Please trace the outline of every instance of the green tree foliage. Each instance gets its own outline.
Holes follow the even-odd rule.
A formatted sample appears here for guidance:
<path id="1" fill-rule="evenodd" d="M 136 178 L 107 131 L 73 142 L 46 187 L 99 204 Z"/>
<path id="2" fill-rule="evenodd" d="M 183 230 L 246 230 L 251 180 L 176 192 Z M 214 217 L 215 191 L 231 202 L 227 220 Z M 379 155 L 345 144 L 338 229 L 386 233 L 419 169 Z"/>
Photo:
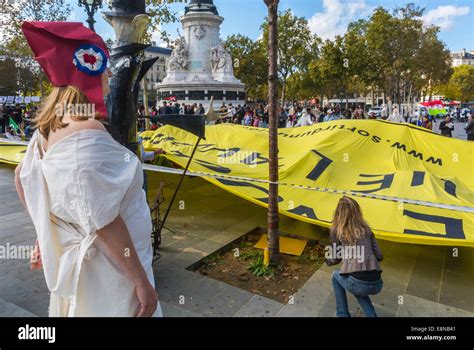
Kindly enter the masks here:
<path id="1" fill-rule="evenodd" d="M 416 91 L 421 91 L 427 84 L 430 89 L 429 93 L 431 99 L 432 92 L 431 87 L 448 82 L 454 71 L 451 66 L 451 58 L 450 53 L 442 42 L 438 39 L 439 27 L 429 27 L 423 34 L 420 49 L 417 58 L 416 66 L 418 69 L 418 75 L 413 77 L 413 81 Z"/>
<path id="2" fill-rule="evenodd" d="M 33 55 L 21 31 L 21 26 L 24 21 L 66 21 L 73 9 L 67 0 L 19 0 L 15 1 L 5 0 L 0 0 L 0 14 L 2 14 L 2 24 L 1 29 L 2 41 L 0 45 L 0 57 L 7 58 L 17 61 L 15 69 L 7 69 L 8 65 L 7 61 L 0 61 L 0 65 L 5 66 L 1 71 L 9 75 L 4 78 L 16 84 L 15 90 L 25 94 L 36 93 L 40 90 L 46 92 L 51 88 L 50 84 L 42 82 L 45 77 L 33 59 Z M 150 16 L 150 27 L 146 34 L 146 41 L 151 43 L 151 34 L 159 30 L 162 24 L 173 22 L 177 20 L 176 14 L 171 10 L 169 5 L 180 0 L 146 0 L 148 12 Z M 162 37 L 165 41 L 169 38 L 165 31 L 160 31 Z M 106 45 L 111 46 L 112 42 L 108 40 Z"/>
<path id="3" fill-rule="evenodd" d="M 278 52 L 279 61 L 278 64 L 278 73 L 282 89 L 282 101 L 285 100 L 286 88 L 289 77 L 297 72 L 307 73 L 309 68 L 309 63 L 318 56 L 319 48 L 318 49 L 319 39 L 311 33 L 306 19 L 302 17 L 297 17 L 289 10 L 279 13 L 278 20 L 278 41 L 279 39 Z M 268 23 L 266 20 L 262 26 L 264 47 L 268 47 Z"/>
<path id="4" fill-rule="evenodd" d="M 364 82 L 386 93 L 396 103 L 403 102 L 420 93 L 423 86 L 429 81 L 436 83 L 449 80 L 450 68 L 450 55 L 444 44 L 438 38 L 439 29 L 435 27 L 425 28 L 421 17 L 425 10 L 412 4 L 409 4 L 402 8 L 397 8 L 391 13 L 381 7 L 377 8 L 367 23 L 366 28 L 361 34 L 365 37 L 368 55 L 367 59 L 369 71 L 362 74 Z"/>
<path id="5" fill-rule="evenodd" d="M 311 66 L 315 81 L 319 80 L 322 86 L 321 95 L 329 97 L 339 97 L 346 96 L 347 88 L 347 81 L 349 76 L 348 61 L 343 44 L 343 38 L 338 36 L 334 41 L 326 40 L 321 48 L 319 59 L 314 61 Z"/>
<path id="6" fill-rule="evenodd" d="M 10 79 L 16 83 L 18 92 L 25 94 L 35 93 L 44 91 L 43 81 L 44 76 L 39 67 L 33 60 L 33 55 L 21 30 L 21 26 L 24 21 L 65 21 L 71 13 L 72 7 L 64 0 L 50 0 L 46 1 L 34 0 L 20 0 L 14 1 L 4 0 L 0 0 L 0 12 L 2 15 L 2 25 L 1 29 L 2 39 L 0 50 L 2 57 L 14 60 L 16 64 L 15 70 L 10 71 Z M 0 61 L 0 65 L 5 64 L 5 61 Z"/>
<path id="7" fill-rule="evenodd" d="M 16 1 L 0 0 L 0 11 L 3 15 L 2 32 L 4 45 L 2 45 L 4 49 L 8 50 L 11 55 L 18 54 L 16 55 L 32 56 L 31 51 L 21 31 L 21 26 L 24 21 L 65 21 L 73 10 L 66 0 L 51 0 L 47 1 L 33 0 L 20 0 Z"/>
<path id="8" fill-rule="evenodd" d="M 440 85 L 436 88 L 436 92 L 443 94 L 447 98 L 454 100 L 458 100 L 463 102 L 472 101 L 474 100 L 474 67 L 467 65 L 462 65 L 454 68 L 454 72 L 451 77 L 448 83 Z"/>
<path id="9" fill-rule="evenodd" d="M 173 3 L 182 3 L 182 0 L 146 0 L 147 12 L 150 17 L 150 26 L 146 34 L 146 38 L 144 42 L 151 43 L 152 34 L 158 31 L 160 32 L 161 40 L 169 44 L 172 43 L 169 34 L 160 27 L 164 24 L 177 22 L 178 18 L 177 13 L 171 10 L 169 5 Z"/>
<path id="10" fill-rule="evenodd" d="M 290 99 L 299 101 L 314 98 L 318 91 L 320 87 L 319 80 L 313 79 L 310 73 L 296 72 L 289 77 L 287 83 L 287 95 Z"/>
<path id="11" fill-rule="evenodd" d="M 7 96 L 16 95 L 18 90 L 18 86 L 16 80 L 16 72 L 15 61 L 9 58 L 5 58 L 4 60 L 0 61 L 0 96 Z"/>
<path id="12" fill-rule="evenodd" d="M 334 40 L 327 40 L 320 46 L 320 55 L 309 64 L 313 86 L 320 94 L 330 98 L 337 98 L 343 100 L 345 96 L 353 93 L 366 94 L 369 90 L 383 92 L 394 102 L 398 103 L 412 101 L 414 97 L 420 96 L 422 90 L 428 85 L 434 86 L 447 81 L 452 73 L 450 55 L 444 43 L 438 39 L 439 27 L 425 27 L 421 18 L 425 10 L 409 3 L 404 7 L 395 9 L 392 13 L 382 7 L 375 9 L 371 17 L 366 20 L 360 20 L 350 24 L 345 35 Z"/>

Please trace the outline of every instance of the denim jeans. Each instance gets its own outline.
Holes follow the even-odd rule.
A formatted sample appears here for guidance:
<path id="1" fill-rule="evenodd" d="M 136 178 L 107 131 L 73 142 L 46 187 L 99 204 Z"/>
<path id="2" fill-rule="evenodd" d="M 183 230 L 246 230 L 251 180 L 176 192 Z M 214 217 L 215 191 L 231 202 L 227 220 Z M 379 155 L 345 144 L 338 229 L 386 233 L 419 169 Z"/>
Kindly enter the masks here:
<path id="1" fill-rule="evenodd" d="M 383 284 L 382 279 L 372 282 L 370 282 L 359 280 L 349 275 L 341 275 L 339 269 L 333 272 L 332 281 L 336 299 L 336 317 L 350 317 L 347 300 L 346 290 L 352 293 L 357 299 L 364 312 L 367 317 L 377 317 L 374 307 L 370 299 L 369 295 L 373 295 L 377 294 L 382 290 Z"/>

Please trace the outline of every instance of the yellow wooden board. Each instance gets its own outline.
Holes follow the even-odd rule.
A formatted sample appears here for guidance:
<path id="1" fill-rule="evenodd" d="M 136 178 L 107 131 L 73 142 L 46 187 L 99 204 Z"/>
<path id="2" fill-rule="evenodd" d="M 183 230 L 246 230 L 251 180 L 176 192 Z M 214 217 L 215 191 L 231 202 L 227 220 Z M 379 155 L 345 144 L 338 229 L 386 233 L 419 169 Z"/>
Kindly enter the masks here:
<path id="1" fill-rule="evenodd" d="M 279 241 L 280 245 L 280 252 L 286 254 L 298 256 L 301 256 L 307 244 L 307 240 L 303 240 L 285 237 L 280 237 Z M 265 249 L 267 246 L 267 236 L 268 235 L 264 234 L 254 247 L 260 249 Z"/>

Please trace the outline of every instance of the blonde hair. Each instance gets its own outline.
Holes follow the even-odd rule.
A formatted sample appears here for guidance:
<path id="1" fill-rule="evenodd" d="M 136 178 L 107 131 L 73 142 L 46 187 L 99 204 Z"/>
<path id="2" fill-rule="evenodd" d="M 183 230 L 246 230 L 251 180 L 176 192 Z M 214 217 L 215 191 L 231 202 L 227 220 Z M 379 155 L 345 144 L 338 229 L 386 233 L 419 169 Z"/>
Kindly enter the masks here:
<path id="1" fill-rule="evenodd" d="M 86 116 L 69 115 L 67 112 L 58 113 L 58 106 L 69 106 L 89 103 L 89 102 L 85 94 L 78 88 L 74 86 L 67 86 L 65 87 L 54 87 L 52 91 L 45 99 L 38 111 L 37 115 L 33 121 L 35 126 L 46 140 L 48 139 L 49 133 L 68 126 L 68 123 L 64 123 L 62 120 L 67 114 L 72 120 L 79 121 L 90 119 Z"/>
<path id="2" fill-rule="evenodd" d="M 333 220 L 331 230 L 335 234 L 337 239 L 342 243 L 350 245 L 354 245 L 359 240 L 370 232 L 370 228 L 363 218 L 361 209 L 358 203 L 353 199 L 349 197 L 343 196 L 340 200 L 336 209 Z"/>

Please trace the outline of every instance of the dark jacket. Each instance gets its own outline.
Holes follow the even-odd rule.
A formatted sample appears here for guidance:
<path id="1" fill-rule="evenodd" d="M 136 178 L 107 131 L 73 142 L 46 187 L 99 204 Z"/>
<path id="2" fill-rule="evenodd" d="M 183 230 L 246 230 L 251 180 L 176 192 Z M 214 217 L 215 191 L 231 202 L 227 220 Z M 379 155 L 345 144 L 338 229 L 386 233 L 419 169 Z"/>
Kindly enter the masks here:
<path id="1" fill-rule="evenodd" d="M 379 263 L 379 262 L 383 260 L 383 255 L 381 250 L 373 233 L 369 232 L 363 237 L 353 246 L 346 245 L 336 239 L 336 235 L 331 230 L 331 246 L 334 252 L 334 247 L 340 251 L 342 249 L 352 249 L 353 252 L 360 252 L 360 256 L 354 253 L 352 257 L 344 256 L 342 259 L 337 256 L 332 256 L 335 258 L 326 259 L 326 263 L 329 265 L 334 265 L 339 264 L 342 260 L 342 266 L 340 270 L 341 275 L 355 272 L 370 271 L 383 271 Z"/>
<path id="2" fill-rule="evenodd" d="M 464 129 L 465 129 L 467 134 L 469 135 L 474 134 L 474 120 L 471 120 Z"/>
<path id="3" fill-rule="evenodd" d="M 447 122 L 446 121 L 442 121 L 440 124 L 441 135 L 443 135 L 447 136 L 452 137 L 452 131 L 454 130 L 454 126 L 450 127 L 447 126 Z M 450 123 L 452 123 L 451 121 Z"/>

